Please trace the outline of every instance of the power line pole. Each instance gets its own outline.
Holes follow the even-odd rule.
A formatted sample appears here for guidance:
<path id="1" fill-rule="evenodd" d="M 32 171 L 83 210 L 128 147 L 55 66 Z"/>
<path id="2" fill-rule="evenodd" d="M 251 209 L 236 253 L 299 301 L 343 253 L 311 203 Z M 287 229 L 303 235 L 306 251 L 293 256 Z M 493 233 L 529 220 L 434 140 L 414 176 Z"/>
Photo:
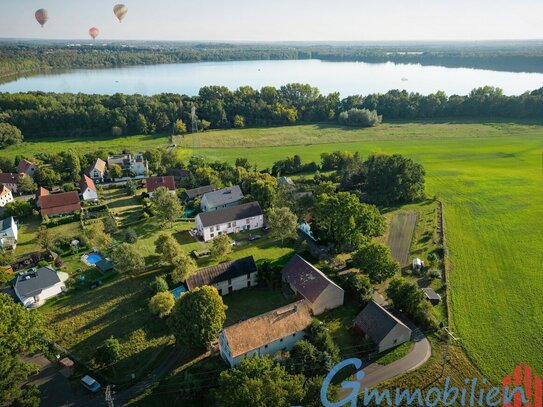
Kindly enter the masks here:
<path id="1" fill-rule="evenodd" d="M 112 396 L 111 386 L 109 384 L 106 388 L 105 395 L 105 400 L 108 404 L 108 407 L 114 407 L 114 400 Z"/>
<path id="2" fill-rule="evenodd" d="M 442 369 L 440 377 L 443 377 L 445 370 L 446 365 L 449 351 L 450 343 L 451 338 L 456 341 L 458 342 L 460 338 L 455 337 L 452 332 L 447 328 L 449 327 L 445 327 L 444 329 L 447 334 L 447 346 L 446 348 L 442 366 Z"/>

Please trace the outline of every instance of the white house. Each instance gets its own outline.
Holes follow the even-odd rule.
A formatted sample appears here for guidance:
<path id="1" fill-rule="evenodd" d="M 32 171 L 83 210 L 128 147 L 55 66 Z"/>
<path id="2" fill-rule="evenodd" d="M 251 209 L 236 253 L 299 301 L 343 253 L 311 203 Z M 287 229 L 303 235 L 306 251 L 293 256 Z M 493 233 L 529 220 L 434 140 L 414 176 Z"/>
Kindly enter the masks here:
<path id="1" fill-rule="evenodd" d="M 372 300 L 368 304 L 359 314 L 354 321 L 354 328 L 361 334 L 370 338 L 378 347 L 379 353 L 397 346 L 410 340 L 412 332 L 406 325 L 384 308 Z"/>
<path id="2" fill-rule="evenodd" d="M 43 305 L 47 299 L 57 296 L 66 289 L 64 282 L 69 276 L 65 273 L 59 273 L 49 266 L 36 269 L 34 269 L 17 276 L 13 286 L 17 297 L 25 307 L 37 307 Z"/>
<path id="3" fill-rule="evenodd" d="M 12 193 L 10 189 L 4 185 L 0 185 L 0 207 L 5 207 L 6 205 L 14 200 Z"/>
<path id="4" fill-rule="evenodd" d="M 17 191 L 18 186 L 19 174 L 15 173 L 0 173 L 0 185 L 3 185 L 10 189 L 13 193 L 16 193 Z M 20 175 L 23 176 L 25 175 Z"/>
<path id="5" fill-rule="evenodd" d="M 235 324 L 223 329 L 219 335 L 220 356 L 232 367 L 238 366 L 245 357 L 272 355 L 280 351 L 290 351 L 299 340 L 303 339 L 305 330 L 312 322 L 311 310 L 305 299 Z"/>
<path id="6" fill-rule="evenodd" d="M 104 181 L 104 179 L 106 171 L 106 162 L 99 158 L 98 158 L 90 168 L 89 167 L 88 173 L 89 177 L 94 181 L 99 183 Z"/>
<path id="7" fill-rule="evenodd" d="M 249 256 L 244 258 L 232 261 L 222 263 L 200 270 L 188 278 L 185 283 L 188 290 L 207 285 L 217 288 L 220 295 L 224 295 L 246 288 L 258 285 L 258 271 L 253 257 Z"/>
<path id="8" fill-rule="evenodd" d="M 80 182 L 80 187 L 82 199 L 85 202 L 98 202 L 99 198 L 98 196 L 97 189 L 94 182 L 91 178 L 84 174 Z"/>
<path id="9" fill-rule="evenodd" d="M 319 315 L 326 311 L 342 306 L 344 301 L 344 290 L 331 280 L 322 272 L 304 259 L 300 255 L 295 255 L 287 264 L 281 272 L 283 281 L 287 283 L 297 296 L 298 299 L 306 299 L 310 305 L 314 315 Z"/>
<path id="10" fill-rule="evenodd" d="M 18 228 L 14 218 L 10 217 L 0 221 L 0 249 L 15 249 L 17 244 L 18 236 Z"/>
<path id="11" fill-rule="evenodd" d="M 36 172 L 39 168 L 38 165 L 32 162 L 25 159 L 22 159 L 19 163 L 16 170 L 18 174 L 22 174 L 27 175 L 33 177 Z"/>
<path id="12" fill-rule="evenodd" d="M 110 167 L 114 164 L 119 165 L 123 170 L 131 173 L 135 176 L 143 176 L 148 170 L 148 162 L 144 157 L 143 153 L 137 153 L 135 154 L 129 154 L 113 155 L 108 157 L 107 162 L 108 167 Z"/>
<path id="13" fill-rule="evenodd" d="M 198 232 L 202 236 L 204 241 L 208 241 L 222 234 L 226 234 L 237 233 L 244 230 L 252 230 L 262 228 L 264 223 L 264 218 L 263 213 L 257 201 L 249 203 L 215 211 L 201 213 L 196 216 L 196 224 Z"/>
<path id="14" fill-rule="evenodd" d="M 201 210 L 204 212 L 213 211 L 221 209 L 238 205 L 243 201 L 244 196 L 239 186 L 235 185 L 235 186 L 225 188 L 210 192 L 204 194 L 201 200 Z"/>

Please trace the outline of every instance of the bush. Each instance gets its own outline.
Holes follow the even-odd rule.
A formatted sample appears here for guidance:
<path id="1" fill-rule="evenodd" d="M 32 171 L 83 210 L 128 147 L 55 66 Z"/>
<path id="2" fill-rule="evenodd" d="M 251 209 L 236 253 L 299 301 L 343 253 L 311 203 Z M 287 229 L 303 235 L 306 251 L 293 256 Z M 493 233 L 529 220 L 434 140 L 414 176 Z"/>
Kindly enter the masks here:
<path id="1" fill-rule="evenodd" d="M 441 279 L 442 277 L 442 272 L 438 269 L 430 269 L 427 275 L 430 279 Z"/>
<path id="2" fill-rule="evenodd" d="M 164 292 L 159 292 L 152 297 L 149 303 L 149 308 L 152 313 L 159 315 L 160 319 L 166 316 L 170 313 L 173 308 L 175 304 L 175 300 L 173 296 L 168 290 Z"/>
<path id="3" fill-rule="evenodd" d="M 127 229 L 125 233 L 125 239 L 127 243 L 133 244 L 137 242 L 138 238 L 138 237 L 135 230 L 131 227 Z"/>
<path id="4" fill-rule="evenodd" d="M 96 349 L 95 357 L 94 358 L 97 363 L 101 365 L 109 365 L 115 362 L 119 359 L 121 355 L 122 349 L 120 342 L 114 337 L 110 337 L 109 339 L 106 339 L 102 345 Z"/>
<path id="5" fill-rule="evenodd" d="M 359 109 L 353 108 L 345 112 L 340 113 L 338 120 L 341 124 L 349 126 L 364 127 L 373 127 L 381 124 L 382 120 L 382 116 L 378 115 L 376 110 L 371 111 L 367 109 Z"/>
<path id="6" fill-rule="evenodd" d="M 372 298 L 373 291 L 373 287 L 368 277 L 364 275 L 357 273 L 348 273 L 344 278 L 344 288 L 353 294 L 357 302 L 360 306 L 365 306 Z"/>
<path id="7" fill-rule="evenodd" d="M 169 290 L 169 288 L 167 282 L 165 278 L 161 276 L 157 276 L 149 285 L 149 286 L 153 292 L 154 293 L 165 292 Z"/>

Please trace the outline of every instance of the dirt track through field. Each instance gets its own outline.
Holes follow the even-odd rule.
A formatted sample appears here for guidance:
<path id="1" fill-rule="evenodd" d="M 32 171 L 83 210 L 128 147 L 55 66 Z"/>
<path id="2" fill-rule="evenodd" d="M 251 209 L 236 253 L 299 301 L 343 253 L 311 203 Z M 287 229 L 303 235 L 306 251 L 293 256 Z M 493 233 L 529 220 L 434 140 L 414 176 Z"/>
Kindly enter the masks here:
<path id="1" fill-rule="evenodd" d="M 402 212 L 395 215 L 391 222 L 390 229 L 387 241 L 387 244 L 391 250 L 392 257 L 400 263 L 402 268 L 409 265 L 409 258 L 410 248 L 418 216 L 416 212 Z"/>

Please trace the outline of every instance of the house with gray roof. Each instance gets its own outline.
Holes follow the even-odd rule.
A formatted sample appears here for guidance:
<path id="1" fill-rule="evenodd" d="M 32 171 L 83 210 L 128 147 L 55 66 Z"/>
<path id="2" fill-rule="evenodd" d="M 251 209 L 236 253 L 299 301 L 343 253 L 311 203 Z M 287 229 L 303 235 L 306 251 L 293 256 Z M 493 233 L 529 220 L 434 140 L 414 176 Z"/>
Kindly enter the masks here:
<path id="1" fill-rule="evenodd" d="M 210 267 L 200 270 L 188 278 L 185 283 L 189 291 L 205 285 L 214 286 L 218 291 L 220 295 L 225 295 L 234 291 L 255 286 L 258 284 L 257 277 L 258 272 L 256 264 L 252 255 L 235 261 L 230 261 L 214 265 Z"/>
<path id="2" fill-rule="evenodd" d="M 214 211 L 200 213 L 195 217 L 197 233 L 207 242 L 217 236 L 224 234 L 229 234 L 258 229 L 263 227 L 264 221 L 263 211 L 257 201 L 245 204 L 231 207 Z"/>
<path id="3" fill-rule="evenodd" d="M 225 188 L 210 192 L 204 194 L 201 200 L 201 208 L 202 212 L 208 212 L 226 208 L 238 205 L 242 203 L 244 196 L 239 186 L 235 185 L 235 186 Z"/>
<path id="4" fill-rule="evenodd" d="M 372 300 L 367 305 L 354 320 L 354 328 L 361 335 L 369 337 L 378 347 L 378 351 L 381 352 L 400 345 L 410 340 L 412 332 L 410 328 L 408 327 L 383 307 Z"/>
<path id="5" fill-rule="evenodd" d="M 310 305 L 314 315 L 319 315 L 326 311 L 342 306 L 344 302 L 344 290 L 335 283 L 322 272 L 300 256 L 296 254 L 285 266 L 281 273 L 283 281 L 288 284 L 291 289 L 296 295 L 298 299 L 306 299 Z"/>
<path id="6" fill-rule="evenodd" d="M 0 220 L 0 249 L 15 249 L 17 244 L 18 236 L 18 227 L 15 221 L 15 217 L 9 217 L 3 220 Z"/>
<path id="7" fill-rule="evenodd" d="M 186 203 L 190 202 L 206 193 L 216 190 L 216 186 L 214 184 L 210 184 L 212 185 L 202 186 L 197 188 L 191 189 L 186 190 L 181 193 L 181 199 Z"/>
<path id="8" fill-rule="evenodd" d="M 61 293 L 66 289 L 64 282 L 68 276 L 66 273 L 59 273 L 50 266 L 46 266 L 38 269 L 33 269 L 25 273 L 19 274 L 14 281 L 13 286 L 15 293 L 17 297 L 25 307 L 32 308 L 40 306 L 44 304 L 46 300 L 56 296 Z"/>

